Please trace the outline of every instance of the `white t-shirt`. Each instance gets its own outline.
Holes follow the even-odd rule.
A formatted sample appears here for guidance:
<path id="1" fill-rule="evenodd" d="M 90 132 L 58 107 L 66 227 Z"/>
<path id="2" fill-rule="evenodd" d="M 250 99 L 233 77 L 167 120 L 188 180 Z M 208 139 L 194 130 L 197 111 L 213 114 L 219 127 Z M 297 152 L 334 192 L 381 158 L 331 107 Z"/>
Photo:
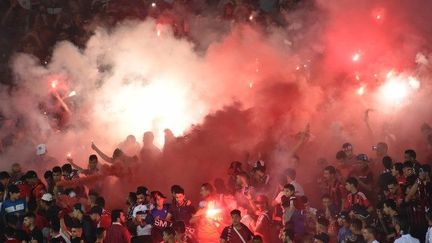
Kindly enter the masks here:
<path id="1" fill-rule="evenodd" d="M 135 207 L 133 211 L 133 218 L 135 218 L 138 212 L 142 211 L 146 213 L 143 216 L 144 220 L 146 217 L 148 212 L 154 208 L 153 204 L 140 204 Z M 138 225 L 136 229 L 137 230 L 137 234 L 138 236 L 147 235 L 151 235 L 152 226 L 151 224 L 147 224 L 143 226 Z"/>
<path id="2" fill-rule="evenodd" d="M 425 243 L 432 243 L 432 227 L 431 225 L 428 229 L 427 233 L 426 234 Z"/>
<path id="3" fill-rule="evenodd" d="M 405 234 L 403 235 L 399 238 L 394 241 L 396 243 L 419 243 L 421 242 L 417 239 L 413 237 L 409 234 Z"/>

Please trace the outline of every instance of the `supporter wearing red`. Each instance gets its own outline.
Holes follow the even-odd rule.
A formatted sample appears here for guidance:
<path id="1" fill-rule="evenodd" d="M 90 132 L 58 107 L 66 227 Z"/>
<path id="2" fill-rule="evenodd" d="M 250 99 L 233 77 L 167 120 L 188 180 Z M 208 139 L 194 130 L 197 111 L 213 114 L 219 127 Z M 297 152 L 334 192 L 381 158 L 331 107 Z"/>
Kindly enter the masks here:
<path id="1" fill-rule="evenodd" d="M 407 177 L 407 186 L 405 200 L 401 205 L 401 209 L 408 215 L 409 224 L 411 225 L 411 234 L 415 237 L 422 240 L 427 230 L 427 221 L 425 217 L 426 213 L 428 209 L 428 201 L 430 200 L 430 196 L 429 199 L 426 194 L 420 194 L 421 180 L 414 174 Z"/>
<path id="2" fill-rule="evenodd" d="M 27 213 L 24 217 L 23 224 L 23 228 L 25 232 L 26 232 L 28 236 L 28 241 L 29 239 L 30 243 L 43 243 L 44 241 L 42 231 L 36 227 L 35 222 L 35 215 L 32 213 Z"/>
<path id="3" fill-rule="evenodd" d="M 65 181 L 68 181 L 79 180 L 80 177 L 79 176 L 78 170 L 75 170 L 73 169 L 71 164 L 67 163 L 62 166 L 62 174 Z M 84 186 L 80 185 L 78 185 L 73 188 L 73 189 L 76 194 L 79 198 L 85 198 L 86 196 L 86 194 Z"/>
<path id="4" fill-rule="evenodd" d="M 419 197 L 422 201 L 421 203 L 426 207 L 424 208 L 430 209 L 432 206 L 432 184 L 430 180 L 430 173 L 431 169 L 429 165 L 426 164 L 421 166 L 418 170 L 418 178 L 419 182 L 418 191 Z"/>
<path id="5" fill-rule="evenodd" d="M 393 179 L 389 180 L 387 186 L 386 190 L 384 190 L 384 200 L 388 200 L 389 199 L 394 200 L 397 204 L 398 206 L 403 202 L 404 198 L 403 193 L 402 195 L 401 189 L 396 179 L 393 176 Z"/>
<path id="6" fill-rule="evenodd" d="M 369 160 L 366 154 L 360 154 L 357 156 L 357 160 L 354 164 L 353 162 L 353 167 L 348 176 L 349 177 L 353 177 L 357 179 L 358 185 L 358 189 L 367 195 L 371 198 L 374 196 L 373 191 L 374 184 L 373 179 L 373 174 L 369 166 Z"/>
<path id="7" fill-rule="evenodd" d="M 175 203 L 170 205 L 169 212 L 168 210 L 167 220 L 172 221 L 184 221 L 185 225 L 188 226 L 190 225 L 190 220 L 195 213 L 196 212 L 195 207 L 191 205 L 190 201 L 186 199 L 184 189 L 180 187 L 179 189 L 178 187 L 174 193 L 175 195 Z"/>
<path id="8" fill-rule="evenodd" d="M 28 171 L 25 176 L 26 181 L 30 188 L 30 192 L 29 201 L 28 200 L 29 207 L 33 207 L 36 208 L 36 207 L 39 202 L 41 198 L 46 192 L 46 188 L 45 186 L 38 177 L 35 171 Z"/>
<path id="9" fill-rule="evenodd" d="M 20 189 L 15 185 L 10 185 L 8 188 L 9 198 L 6 199 L 3 203 L 0 211 L 4 222 L 8 222 L 5 220 L 10 217 L 12 217 L 16 219 L 21 223 L 27 210 L 27 204 L 25 200 L 24 199 L 20 199 Z"/>
<path id="10" fill-rule="evenodd" d="M 124 225 L 126 222 L 126 217 L 122 210 L 118 209 L 116 209 L 112 211 L 111 215 L 112 223 L 110 227 L 106 230 L 106 235 L 104 243 L 130 243 L 131 241 L 131 236 L 129 232 L 125 226 Z"/>
<path id="11" fill-rule="evenodd" d="M 264 242 L 272 242 L 272 222 L 269 210 L 269 205 L 268 198 L 264 195 L 258 195 L 254 201 L 255 208 L 256 210 L 255 215 L 256 213 L 257 219 L 255 225 L 254 234 L 257 234 L 263 237 Z"/>
<path id="12" fill-rule="evenodd" d="M 107 221 L 111 222 L 111 213 L 110 211 L 106 209 L 105 205 L 105 201 L 104 197 L 100 196 L 97 196 L 95 200 L 95 206 L 97 206 L 101 208 L 102 209 L 101 220 L 105 226 Z"/>
<path id="13" fill-rule="evenodd" d="M 159 242 L 162 241 L 162 233 L 163 229 L 169 226 L 170 224 L 167 220 L 168 212 L 169 208 L 169 204 L 165 203 L 166 201 L 166 197 L 159 191 L 154 191 L 150 193 L 152 194 L 151 195 L 155 204 L 154 207 L 151 211 L 151 215 L 153 219 L 152 234 L 153 241 Z"/>
<path id="14" fill-rule="evenodd" d="M 372 208 L 369 208 L 370 206 L 369 200 L 367 198 L 364 193 L 360 192 L 358 189 L 358 181 L 357 179 L 353 177 L 349 177 L 346 181 L 345 187 L 348 192 L 349 192 L 345 200 L 344 206 L 344 210 L 346 211 L 350 211 L 353 207 L 354 205 L 358 205 L 363 207 L 366 209 L 370 210 Z"/>
<path id="15" fill-rule="evenodd" d="M 103 209 L 99 206 L 93 206 L 90 211 L 90 217 L 93 222 L 96 226 L 98 228 L 102 228 L 107 229 L 111 224 L 111 219 L 110 215 L 106 214 L 103 214 Z"/>
<path id="16" fill-rule="evenodd" d="M 398 162 L 399 163 L 394 163 L 392 168 L 391 171 L 393 176 L 397 179 L 398 183 L 400 186 L 405 184 L 406 183 L 406 179 L 403 175 L 403 164 Z"/>
<path id="17" fill-rule="evenodd" d="M 387 156 L 386 156 L 382 158 L 382 164 L 384 168 L 384 169 L 379 176 L 378 181 L 379 188 L 382 190 L 386 189 L 387 186 L 389 182 L 393 180 L 393 178 L 395 178 L 392 174 L 391 170 L 393 166 L 393 162 L 391 158 Z"/>
<path id="18" fill-rule="evenodd" d="M 255 192 L 255 188 L 253 188 L 250 184 L 250 178 L 247 173 L 243 172 L 236 175 L 236 188 L 235 197 L 237 201 L 238 204 L 245 205 L 249 203 L 249 199 L 254 197 Z"/>
<path id="19" fill-rule="evenodd" d="M 324 175 L 325 189 L 324 194 L 327 194 L 336 207 L 337 211 L 343 208 L 344 200 L 344 198 L 346 194 L 343 184 L 337 179 L 336 170 L 333 166 L 327 166 L 324 170 L 323 177 Z"/>
<path id="20" fill-rule="evenodd" d="M 203 242 L 214 243 L 219 242 L 219 238 L 221 230 L 220 227 L 223 222 L 224 209 L 219 201 L 214 194 L 214 190 L 213 186 L 209 183 L 205 183 L 201 185 L 200 191 L 201 199 L 202 199 L 199 203 L 199 208 L 190 221 L 190 223 L 196 225 L 197 232 L 196 235 L 198 241 Z"/>
<path id="21" fill-rule="evenodd" d="M 384 201 L 383 205 L 383 209 L 382 211 L 384 214 L 385 218 L 383 218 L 383 222 L 380 222 L 383 224 L 382 228 L 383 228 L 386 234 L 386 238 L 389 242 L 390 241 L 395 239 L 397 233 L 395 227 L 394 228 L 394 223 L 399 215 L 398 209 L 396 204 L 394 200 L 389 199 L 389 200 Z"/>
<path id="22" fill-rule="evenodd" d="M 247 227 L 240 222 L 241 218 L 241 214 L 239 210 L 234 210 L 229 214 L 231 215 L 232 223 L 231 225 L 224 228 L 220 237 L 220 243 L 243 243 L 248 242 L 252 240 L 253 234 Z"/>

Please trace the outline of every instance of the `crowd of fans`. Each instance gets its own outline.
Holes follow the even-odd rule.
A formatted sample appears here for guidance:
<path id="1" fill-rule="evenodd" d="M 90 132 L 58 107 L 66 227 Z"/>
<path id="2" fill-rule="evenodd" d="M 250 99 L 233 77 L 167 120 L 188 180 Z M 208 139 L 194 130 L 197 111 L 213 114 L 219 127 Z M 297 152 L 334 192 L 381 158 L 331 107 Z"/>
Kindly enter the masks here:
<path id="1" fill-rule="evenodd" d="M 272 163 L 268 161 L 244 162 L 236 161 L 229 164 L 227 177 L 203 183 L 200 191 L 201 201 L 197 203 L 187 198 L 184 188 L 180 185 L 172 185 L 169 196 L 161 193 L 168 188 L 150 188 L 139 184 L 134 192 L 123 192 L 128 199 L 123 209 L 107 208 L 99 179 L 104 176 L 99 158 L 114 167 L 118 164 L 126 167 L 157 159 L 163 152 L 153 144 L 153 134 L 145 133 L 142 148 L 133 136 L 128 137 L 111 156 L 107 155 L 93 143 L 92 148 L 96 153 L 89 156 L 88 168 L 82 168 L 70 158 L 63 164 L 48 154 L 46 146 L 42 144 L 37 147 L 37 157 L 24 171 L 19 163 L 14 163 L 9 171 L 0 171 L 0 203 L 1 207 L 0 240 L 6 242 L 103 242 L 111 243 L 134 242 L 196 242 L 209 243 L 216 242 L 253 243 L 294 242 L 432 242 L 432 190 L 430 165 L 416 160 L 416 152 L 410 149 L 406 150 L 403 163 L 395 161 L 388 154 L 388 144 L 380 143 L 375 146 L 376 158 L 371 159 L 365 154 L 355 155 L 351 144 L 346 143 L 336 155 L 335 163 L 321 163 L 320 175 L 314 178 L 314 187 L 302 187 L 302 178 L 297 178 L 296 163 L 288 165 L 282 173 L 270 174 Z M 48 63 L 55 43 L 62 40 L 69 41 L 82 48 L 97 26 L 111 27 L 123 20 L 152 18 L 170 25 L 178 38 L 189 38 L 190 16 L 214 16 L 225 22 L 244 22 L 284 24 L 282 14 L 296 6 L 299 1 L 291 0 L 246 0 L 242 1 L 220 0 L 195 1 L 191 0 L 95 0 L 91 1 L 75 0 L 11 0 L 0 2 L 1 27 L 0 44 L 3 59 L 7 60 L 13 52 L 20 51 L 34 55 L 43 63 Z M 40 165 L 57 164 L 52 169 L 39 173 Z M 308 200 L 319 194 L 319 202 Z"/>
<path id="2" fill-rule="evenodd" d="M 220 242 L 285 242 L 369 242 L 432 242 L 432 185 L 430 181 L 431 169 L 429 164 L 417 161 L 416 151 L 409 149 L 404 152 L 404 162 L 395 162 L 388 154 L 387 143 L 379 143 L 374 147 L 376 158 L 371 159 L 365 154 L 356 155 L 351 144 L 343 144 L 333 163 L 321 163 L 320 175 L 316 177 L 312 188 L 302 186 L 302 179 L 297 177 L 295 161 L 280 174 L 268 173 L 271 163 L 260 160 L 253 162 L 234 161 L 227 165 L 228 171 L 226 177 L 203 183 L 200 188 L 201 201 L 197 204 L 189 199 L 181 185 L 172 185 L 169 196 L 161 193 L 168 188 L 149 188 L 144 185 L 137 186 L 136 191 L 127 193 L 119 191 L 127 196 L 127 202 L 123 209 L 106 208 L 106 199 L 101 193 L 101 186 L 98 182 L 86 183 L 88 178 L 102 178 L 100 157 L 113 167 L 119 164 L 127 167 L 163 156 L 163 151 L 154 146 L 152 133 L 148 132 L 144 135 L 142 148 L 131 135 L 115 150 L 112 157 L 105 154 L 93 143 L 92 148 L 96 153 L 89 156 L 88 168 L 81 168 L 70 157 L 67 163 L 44 172 L 43 179 L 33 170 L 23 171 L 19 163 L 13 164 L 10 171 L 0 171 L 1 231 L 4 242 L 105 242 L 109 243 L 136 242 L 201 242 L 205 243 Z M 37 147 L 38 163 L 42 165 L 56 160 L 48 155 L 46 146 L 42 144 Z M 312 202 L 307 197 L 316 192 L 322 199 L 318 202 Z"/>

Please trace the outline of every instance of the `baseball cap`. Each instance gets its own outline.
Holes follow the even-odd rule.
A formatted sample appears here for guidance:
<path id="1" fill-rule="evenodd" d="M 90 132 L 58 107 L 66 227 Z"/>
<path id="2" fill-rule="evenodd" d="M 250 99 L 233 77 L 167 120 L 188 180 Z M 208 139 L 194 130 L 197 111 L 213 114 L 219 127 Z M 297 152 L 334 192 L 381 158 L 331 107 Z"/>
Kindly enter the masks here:
<path id="1" fill-rule="evenodd" d="M 46 194 L 43 194 L 42 198 L 40 199 L 47 202 L 51 202 L 53 199 L 53 198 L 52 194 L 48 193 L 44 193 Z"/>
<path id="2" fill-rule="evenodd" d="M 319 240 L 325 243 L 328 243 L 329 241 L 329 237 L 328 235 L 324 233 L 321 233 L 316 235 L 313 237 L 317 240 Z"/>
<path id="3" fill-rule="evenodd" d="M 36 154 L 38 155 L 42 155 L 46 153 L 46 145 L 44 144 L 39 144 L 38 146 L 37 144 L 36 150 Z"/>

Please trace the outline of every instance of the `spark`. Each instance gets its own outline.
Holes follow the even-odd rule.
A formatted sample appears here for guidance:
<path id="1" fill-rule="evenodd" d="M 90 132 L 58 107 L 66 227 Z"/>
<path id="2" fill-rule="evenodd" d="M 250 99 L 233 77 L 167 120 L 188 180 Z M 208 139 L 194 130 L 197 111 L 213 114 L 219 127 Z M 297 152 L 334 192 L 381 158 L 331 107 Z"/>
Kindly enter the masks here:
<path id="1" fill-rule="evenodd" d="M 58 80 L 54 80 L 51 82 L 51 86 L 54 90 L 56 88 L 58 84 Z"/>
<path id="2" fill-rule="evenodd" d="M 69 159 L 72 155 L 69 151 L 66 156 L 67 156 Z"/>
<path id="3" fill-rule="evenodd" d="M 249 88 L 253 88 L 254 83 L 252 82 L 254 81 L 250 81 L 249 84 Z"/>
<path id="4" fill-rule="evenodd" d="M 155 8 L 157 6 L 155 2 L 154 1 L 151 5 L 151 7 Z"/>
<path id="5" fill-rule="evenodd" d="M 216 217 L 221 215 L 219 215 L 222 211 L 222 210 L 215 207 L 215 203 L 212 201 L 208 203 L 208 206 L 206 212 L 206 217 L 212 219 L 216 220 L 219 217 Z"/>
<path id="6" fill-rule="evenodd" d="M 360 59 L 360 54 L 359 53 L 355 53 L 352 57 L 352 61 L 354 62 L 358 62 Z"/>
<path id="7" fill-rule="evenodd" d="M 76 91 L 71 91 L 68 96 L 68 97 L 72 97 L 76 95 L 77 94 Z"/>
<path id="8" fill-rule="evenodd" d="M 252 21 L 253 21 L 254 17 L 252 13 L 249 17 L 249 20 Z"/>
<path id="9" fill-rule="evenodd" d="M 381 91 L 383 99 L 388 103 L 396 104 L 400 104 L 408 95 L 408 91 L 406 83 L 402 82 L 401 79 L 397 78 L 391 78 L 381 87 Z"/>
<path id="10" fill-rule="evenodd" d="M 361 96 L 365 93 L 365 88 L 366 87 L 362 86 L 361 87 L 357 89 L 357 94 Z"/>

